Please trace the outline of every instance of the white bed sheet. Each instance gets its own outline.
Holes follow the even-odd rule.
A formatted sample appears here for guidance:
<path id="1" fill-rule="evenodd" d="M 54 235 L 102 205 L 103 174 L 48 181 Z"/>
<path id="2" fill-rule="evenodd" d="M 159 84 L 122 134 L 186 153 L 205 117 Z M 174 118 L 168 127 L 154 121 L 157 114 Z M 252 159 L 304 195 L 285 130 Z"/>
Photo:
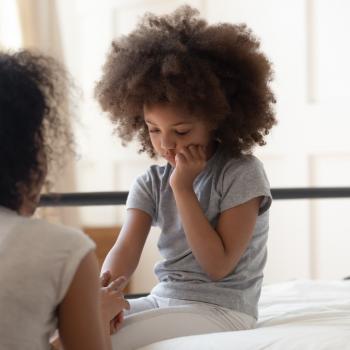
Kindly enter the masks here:
<path id="1" fill-rule="evenodd" d="M 284 283 L 264 286 L 259 305 L 259 320 L 257 328 L 253 330 L 217 333 L 176 338 L 155 343 L 142 348 L 139 350 L 172 350 L 176 349 L 191 350 L 210 350 L 214 349 L 227 350 L 231 349 L 250 350 L 350 350 L 350 281 L 327 281 L 297 280 Z"/>

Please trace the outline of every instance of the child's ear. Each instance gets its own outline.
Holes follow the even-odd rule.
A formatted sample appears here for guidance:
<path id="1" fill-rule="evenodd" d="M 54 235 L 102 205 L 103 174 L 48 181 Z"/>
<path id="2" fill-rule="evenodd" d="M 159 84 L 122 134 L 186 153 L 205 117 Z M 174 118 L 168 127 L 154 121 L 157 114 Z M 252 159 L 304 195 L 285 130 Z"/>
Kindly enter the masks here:
<path id="1" fill-rule="evenodd" d="M 218 129 L 218 124 L 216 123 L 210 123 L 209 126 L 209 131 L 213 133 L 215 135 L 216 135 L 219 128 Z"/>
<path id="2" fill-rule="evenodd" d="M 208 125 L 209 125 L 209 130 L 213 132 L 216 132 L 214 131 L 218 130 L 219 126 L 219 123 L 216 121 L 210 121 Z"/>
<path id="3" fill-rule="evenodd" d="M 213 126 L 211 130 L 212 134 L 212 139 L 217 142 L 220 143 L 222 142 L 220 137 L 219 134 L 218 129 L 219 131 L 218 125 L 214 125 L 216 126 Z"/>

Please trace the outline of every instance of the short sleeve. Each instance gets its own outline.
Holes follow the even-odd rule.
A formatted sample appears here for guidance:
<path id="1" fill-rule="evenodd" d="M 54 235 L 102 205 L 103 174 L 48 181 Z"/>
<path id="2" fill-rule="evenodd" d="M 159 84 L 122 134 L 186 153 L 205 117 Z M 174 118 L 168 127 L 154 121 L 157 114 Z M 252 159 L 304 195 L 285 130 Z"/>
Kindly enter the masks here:
<path id="1" fill-rule="evenodd" d="M 262 164 L 258 159 L 252 156 L 247 156 L 239 160 L 235 159 L 228 162 L 221 173 L 220 186 L 221 193 L 220 212 L 224 211 L 244 203 L 254 198 L 262 196 L 263 198 L 260 205 L 259 216 L 269 209 L 272 201 L 269 182 Z"/>
<path id="2" fill-rule="evenodd" d="M 151 171 L 147 171 L 147 172 L 137 178 L 133 183 L 130 189 L 127 200 L 126 204 L 126 208 L 129 209 L 133 208 L 135 209 L 139 209 L 145 212 L 151 216 L 153 223 L 156 219 L 156 209 L 155 200 L 153 192 L 153 184 L 154 180 L 151 175 Z"/>
<path id="3" fill-rule="evenodd" d="M 61 271 L 60 276 L 60 281 L 58 291 L 58 304 L 62 301 L 66 294 L 71 284 L 77 270 L 81 262 L 87 254 L 95 249 L 95 243 L 87 236 L 83 232 L 73 230 L 65 233 L 65 244 L 66 248 L 61 250 L 61 261 L 63 262 Z"/>

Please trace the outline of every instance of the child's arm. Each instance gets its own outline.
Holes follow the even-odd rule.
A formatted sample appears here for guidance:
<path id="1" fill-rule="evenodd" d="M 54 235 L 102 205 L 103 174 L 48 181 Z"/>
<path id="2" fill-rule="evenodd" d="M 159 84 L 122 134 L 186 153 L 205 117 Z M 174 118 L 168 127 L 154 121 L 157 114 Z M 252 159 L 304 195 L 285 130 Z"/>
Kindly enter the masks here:
<path id="1" fill-rule="evenodd" d="M 177 206 L 180 215 L 187 240 L 195 257 L 204 270 L 212 280 L 220 280 L 230 273 L 234 268 L 247 247 L 252 236 L 258 213 L 261 198 L 255 198 L 243 204 L 225 211 L 220 215 L 217 226 L 215 229 L 210 224 L 201 207 L 193 188 L 193 181 L 206 164 L 204 151 L 198 146 L 190 146 L 176 156 L 176 167 L 170 180 Z"/>
<path id="2" fill-rule="evenodd" d="M 243 204 L 225 211 L 220 216 L 216 229 L 213 228 L 204 214 L 200 206 L 197 198 L 194 192 L 188 192 L 176 193 L 176 201 L 188 242 L 192 249 L 194 255 L 204 270 L 212 280 L 220 280 L 230 273 L 234 268 L 247 247 L 253 232 L 259 207 L 260 199 L 255 198 Z"/>
<path id="3" fill-rule="evenodd" d="M 139 209 L 128 209 L 127 211 L 126 220 L 122 227 L 122 228 L 116 242 L 108 254 L 103 264 L 101 272 L 108 271 L 111 273 L 112 279 L 121 276 L 125 276 L 127 281 L 135 270 L 138 264 L 144 245 L 150 229 L 152 220 L 150 215 Z"/>

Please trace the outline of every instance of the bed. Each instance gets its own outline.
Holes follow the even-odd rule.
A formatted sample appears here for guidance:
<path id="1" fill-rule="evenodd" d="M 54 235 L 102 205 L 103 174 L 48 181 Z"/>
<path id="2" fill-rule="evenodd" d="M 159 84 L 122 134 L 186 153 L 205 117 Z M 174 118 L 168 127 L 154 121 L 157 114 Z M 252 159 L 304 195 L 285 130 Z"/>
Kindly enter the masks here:
<path id="1" fill-rule="evenodd" d="M 237 349 L 242 350 L 333 350 L 350 350 L 350 280 L 334 281 L 306 280 L 296 280 L 277 284 L 264 286 L 259 305 L 259 321 L 256 329 L 244 331 L 226 332 L 176 338 L 158 342 L 139 349 L 146 350 L 210 350 L 214 349 L 227 350 Z"/>
<path id="2" fill-rule="evenodd" d="M 262 290 L 259 306 L 259 317 L 257 328 L 252 330 L 206 334 L 194 336 L 181 337 L 157 342 L 138 349 L 139 350 L 231 350 L 235 349 L 246 350 L 350 350 L 350 279 L 342 280 L 295 280 L 277 284 L 265 285 Z M 102 193 L 85 193 L 51 194 L 43 196 L 40 205 L 45 206 L 107 205 L 121 205 L 125 203 L 127 192 L 106 192 Z M 339 198 L 350 198 L 350 187 L 336 188 L 298 188 L 272 189 L 273 199 Z"/>

